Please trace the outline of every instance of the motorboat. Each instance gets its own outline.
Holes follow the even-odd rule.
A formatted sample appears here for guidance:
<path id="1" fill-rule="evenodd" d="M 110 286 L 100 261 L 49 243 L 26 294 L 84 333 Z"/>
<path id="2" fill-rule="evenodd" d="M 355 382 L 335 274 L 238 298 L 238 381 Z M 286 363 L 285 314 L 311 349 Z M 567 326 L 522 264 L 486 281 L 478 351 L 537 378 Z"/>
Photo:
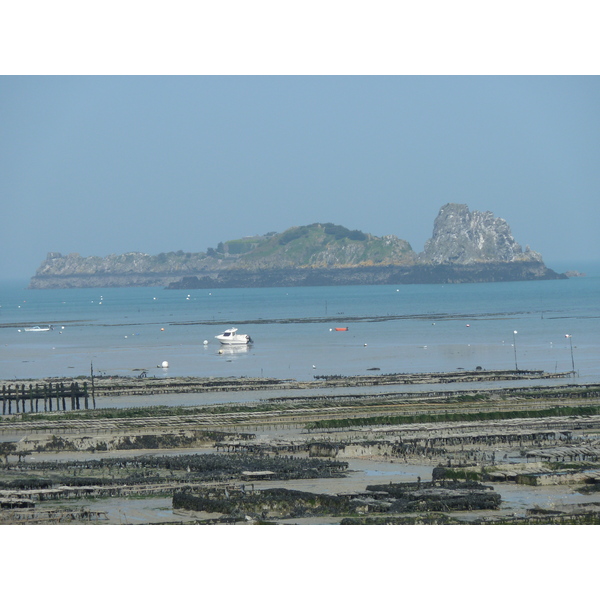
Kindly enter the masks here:
<path id="1" fill-rule="evenodd" d="M 49 325 L 45 326 L 41 326 L 37 325 L 35 326 L 30 327 L 26 327 L 25 326 L 24 331 L 29 332 L 42 332 L 49 331 L 53 329 L 53 327 Z"/>
<path id="2" fill-rule="evenodd" d="M 241 334 L 237 334 L 238 328 L 229 328 L 220 334 L 214 337 L 219 340 L 221 344 L 230 345 L 246 345 L 252 343 L 253 341 L 249 335 Z"/>

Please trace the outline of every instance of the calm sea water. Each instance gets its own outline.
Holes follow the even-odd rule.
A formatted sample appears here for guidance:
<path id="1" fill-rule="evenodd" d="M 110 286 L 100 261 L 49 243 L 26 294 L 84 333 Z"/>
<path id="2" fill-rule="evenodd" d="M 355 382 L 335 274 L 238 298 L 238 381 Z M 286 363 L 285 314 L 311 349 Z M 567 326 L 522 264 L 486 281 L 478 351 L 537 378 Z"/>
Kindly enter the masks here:
<path id="1" fill-rule="evenodd" d="M 142 368 L 151 376 L 269 376 L 310 381 L 314 375 L 361 375 L 379 368 L 381 373 L 452 371 L 480 366 L 487 369 L 543 369 L 550 372 L 571 370 L 573 362 L 581 382 L 600 382 L 600 276 L 555 281 L 441 285 L 367 286 L 169 291 L 159 288 L 122 288 L 55 290 L 27 290 L 27 281 L 0 283 L 0 379 L 87 375 L 93 362 L 94 372 L 110 375 L 137 375 Z M 250 334 L 255 344 L 242 350 L 222 349 L 214 336 L 230 326 L 238 326 L 240 333 Z M 24 332 L 24 326 L 53 324 L 53 331 L 37 333 Z M 323 322 L 280 322 L 291 319 L 327 319 Z M 340 332 L 331 329 L 348 326 L 348 331 Z M 157 366 L 168 360 L 168 370 Z"/>

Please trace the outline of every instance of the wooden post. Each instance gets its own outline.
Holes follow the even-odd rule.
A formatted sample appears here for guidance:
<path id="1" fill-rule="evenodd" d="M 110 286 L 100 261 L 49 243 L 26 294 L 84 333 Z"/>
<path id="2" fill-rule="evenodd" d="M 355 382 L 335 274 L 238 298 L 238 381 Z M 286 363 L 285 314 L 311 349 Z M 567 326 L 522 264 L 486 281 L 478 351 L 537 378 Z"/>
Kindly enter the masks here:
<path id="1" fill-rule="evenodd" d="M 49 405 L 49 412 L 52 412 L 53 409 L 52 404 L 52 383 L 49 383 L 48 386 L 47 390 L 47 394 Z"/>
<path id="2" fill-rule="evenodd" d="M 88 403 L 88 395 L 87 382 L 84 382 L 83 387 L 84 401 L 84 405 L 86 410 L 89 408 Z"/>

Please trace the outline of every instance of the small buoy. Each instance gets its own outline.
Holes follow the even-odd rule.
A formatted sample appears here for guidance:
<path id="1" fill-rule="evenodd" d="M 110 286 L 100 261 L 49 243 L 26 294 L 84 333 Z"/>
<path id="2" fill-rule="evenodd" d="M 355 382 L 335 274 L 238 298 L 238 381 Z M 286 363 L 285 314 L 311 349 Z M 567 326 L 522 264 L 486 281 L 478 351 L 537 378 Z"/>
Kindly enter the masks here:
<path id="1" fill-rule="evenodd" d="M 163 361 L 161 365 L 163 369 L 164 368 L 168 368 L 169 366 L 169 365 L 168 361 Z"/>
<path id="2" fill-rule="evenodd" d="M 166 329 L 162 328 L 161 327 L 160 331 L 164 331 Z"/>
<path id="3" fill-rule="evenodd" d="M 470 327 L 469 323 L 468 325 L 467 323 L 466 327 Z"/>
<path id="4" fill-rule="evenodd" d="M 316 369 L 316 366 L 314 365 L 311 366 L 313 367 L 311 368 Z"/>
<path id="5" fill-rule="evenodd" d="M 367 347 L 367 343 L 364 343 L 364 347 Z"/>
<path id="6" fill-rule="evenodd" d="M 203 343 L 204 345 L 208 345 L 208 340 L 204 340 Z"/>
<path id="7" fill-rule="evenodd" d="M 218 354 L 222 355 L 223 354 L 223 350 L 221 348 L 218 352 Z"/>

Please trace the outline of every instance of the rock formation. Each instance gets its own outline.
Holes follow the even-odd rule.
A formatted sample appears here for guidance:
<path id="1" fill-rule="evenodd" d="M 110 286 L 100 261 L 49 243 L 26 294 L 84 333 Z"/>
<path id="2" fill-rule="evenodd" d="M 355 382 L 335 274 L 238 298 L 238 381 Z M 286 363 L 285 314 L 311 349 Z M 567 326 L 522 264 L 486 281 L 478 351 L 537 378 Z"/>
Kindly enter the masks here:
<path id="1" fill-rule="evenodd" d="M 423 252 L 417 255 L 408 242 L 393 235 L 378 237 L 330 223 L 293 227 L 280 234 L 273 233 L 220 243 L 217 248 L 198 253 L 170 252 L 154 256 L 137 252 L 105 257 L 82 257 L 77 254 L 50 253 L 30 281 L 30 288 L 160 286 L 189 289 L 196 288 L 424 283 L 509 281 L 566 278 L 545 267 L 540 254 L 528 248 L 524 251 L 514 239 L 506 222 L 489 212 L 470 211 L 464 204 L 445 204 L 435 220 L 433 235 L 427 242 Z"/>
<path id="2" fill-rule="evenodd" d="M 426 242 L 424 250 L 419 256 L 419 262 L 425 264 L 457 264 L 464 265 L 485 262 L 504 262 L 525 261 L 542 263 L 542 255 L 527 248 L 524 252 L 512 235 L 508 223 L 503 219 L 497 218 L 490 212 L 469 211 L 466 204 L 446 204 L 441 209 L 434 223 L 433 236 Z"/>

